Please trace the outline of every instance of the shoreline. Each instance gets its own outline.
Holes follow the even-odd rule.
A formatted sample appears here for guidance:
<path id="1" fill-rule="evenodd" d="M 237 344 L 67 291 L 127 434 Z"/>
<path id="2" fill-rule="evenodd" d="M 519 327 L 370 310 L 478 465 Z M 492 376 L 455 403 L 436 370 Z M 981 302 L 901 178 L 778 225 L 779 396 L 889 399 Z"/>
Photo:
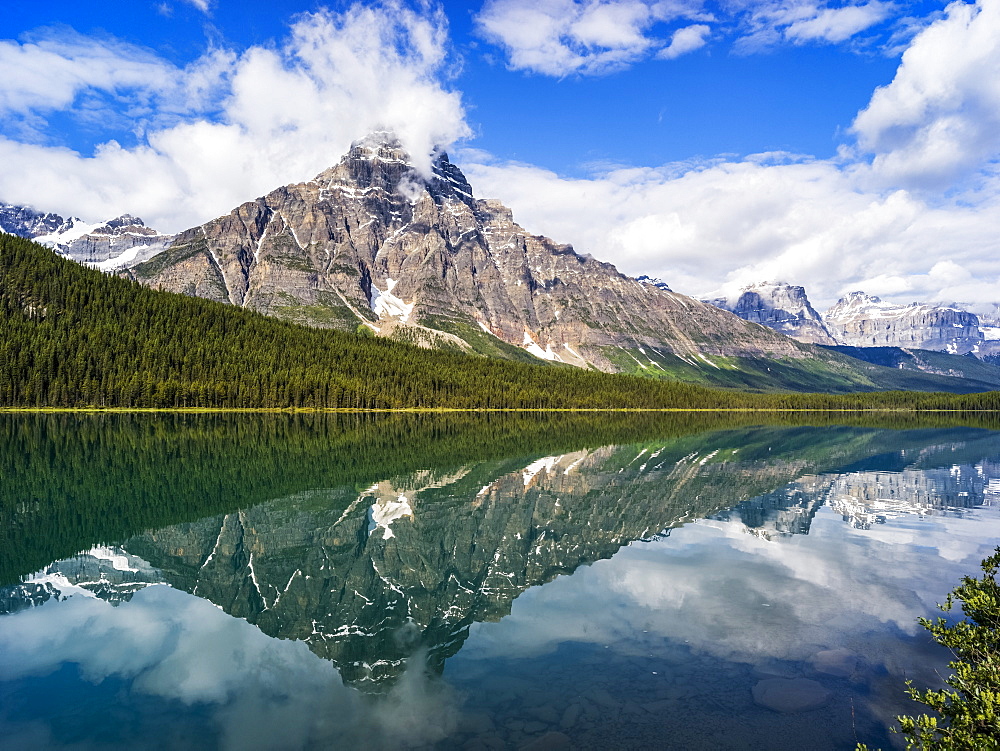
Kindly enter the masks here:
<path id="1" fill-rule="evenodd" d="M 780 413 L 888 414 L 1000 414 L 1000 410 L 986 409 L 953 409 L 906 407 L 884 408 L 751 408 L 747 407 L 653 408 L 423 408 L 416 407 L 363 409 L 359 408 L 316 408 L 310 407 L 236 408 L 184 407 L 0 407 L 0 414 L 85 413 L 120 413 L 125 414 L 158 413 L 203 414 L 398 414 L 408 413 L 421 414 L 478 413 L 486 414 L 509 413 L 599 413 L 615 414 L 626 413 Z"/>

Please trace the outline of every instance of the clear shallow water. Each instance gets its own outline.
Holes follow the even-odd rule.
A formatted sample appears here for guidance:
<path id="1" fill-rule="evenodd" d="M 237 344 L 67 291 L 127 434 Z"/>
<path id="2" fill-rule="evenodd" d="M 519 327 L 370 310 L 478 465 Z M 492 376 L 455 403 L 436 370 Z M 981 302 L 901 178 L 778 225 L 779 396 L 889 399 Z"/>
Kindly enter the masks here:
<path id="1" fill-rule="evenodd" d="M 74 551 L 0 591 L 0 746 L 18 748 L 742 748 L 852 748 L 858 739 L 887 748 L 898 741 L 885 731 L 895 714 L 910 710 L 902 691 L 904 678 L 932 686 L 948 660 L 916 623 L 1000 541 L 1000 434 L 972 428 L 901 430 L 844 427 L 648 425 L 612 430 L 579 429 L 575 446 L 564 425 L 336 424 L 157 423 L 138 421 L 100 425 L 19 423 L 8 431 L 1 486 L 5 528 L 25 533 L 4 570 L 67 546 Z M 58 494 L 74 493 L 100 510 L 113 538 L 97 522 L 47 510 Z M 173 523 L 146 527 L 131 509 L 157 503 L 172 509 Z M 48 461 L 45 478 L 22 454 Z M 99 458 L 102 481 L 84 492 Z M 93 445 L 128 448 L 94 456 Z"/>

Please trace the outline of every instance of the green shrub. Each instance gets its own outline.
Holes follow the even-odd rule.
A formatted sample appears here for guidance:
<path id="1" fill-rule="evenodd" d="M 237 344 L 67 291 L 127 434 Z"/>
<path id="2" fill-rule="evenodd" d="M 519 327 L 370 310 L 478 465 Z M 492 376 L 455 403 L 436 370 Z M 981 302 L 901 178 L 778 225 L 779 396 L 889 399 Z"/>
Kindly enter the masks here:
<path id="1" fill-rule="evenodd" d="M 920 622 L 932 635 L 935 641 L 949 648 L 956 658 L 948 664 L 954 673 L 945 681 L 951 689 L 919 690 L 907 680 L 907 692 L 911 698 L 931 708 L 937 713 L 898 717 L 901 732 L 906 736 L 907 749 L 954 751 L 988 751 L 1000 749 L 1000 586 L 997 581 L 997 573 L 1000 568 L 1000 546 L 993 555 L 982 562 L 983 578 L 964 577 L 961 584 L 952 591 L 940 610 L 950 612 L 956 600 L 967 618 L 954 624 L 940 617 L 935 620 L 921 618 Z M 861 743 L 858 750 L 868 748 Z"/>

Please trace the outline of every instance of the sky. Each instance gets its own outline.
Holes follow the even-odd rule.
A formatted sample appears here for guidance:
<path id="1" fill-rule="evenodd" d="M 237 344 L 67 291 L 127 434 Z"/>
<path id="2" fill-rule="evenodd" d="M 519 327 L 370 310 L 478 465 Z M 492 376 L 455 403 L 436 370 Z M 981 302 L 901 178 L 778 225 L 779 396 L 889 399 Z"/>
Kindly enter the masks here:
<path id="1" fill-rule="evenodd" d="M 626 274 L 659 276 L 676 291 L 696 296 L 734 295 L 744 285 L 767 280 L 801 284 L 820 311 L 855 289 L 893 301 L 961 302 L 985 311 L 1000 297 L 1000 0 L 946 3 L 899 0 L 486 0 L 482 2 L 305 2 L 289 0 L 55 0 L 9 5 L 0 18 L 0 180 L 0 200 L 99 222 L 128 211 L 165 233 L 203 223 L 281 185 L 306 180 L 338 161 L 351 142 L 378 128 L 393 128 L 425 172 L 434 146 L 443 146 L 469 177 L 477 196 L 502 199 L 522 226 L 618 266 Z"/>

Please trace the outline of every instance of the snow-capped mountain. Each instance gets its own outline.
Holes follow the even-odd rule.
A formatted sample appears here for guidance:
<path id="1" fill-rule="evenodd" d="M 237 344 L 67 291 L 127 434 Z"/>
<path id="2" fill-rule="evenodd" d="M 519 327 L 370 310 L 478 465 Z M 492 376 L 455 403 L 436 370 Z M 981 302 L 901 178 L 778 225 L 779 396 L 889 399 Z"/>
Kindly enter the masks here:
<path id="1" fill-rule="evenodd" d="M 821 316 L 811 305 L 802 286 L 791 285 L 784 282 L 763 282 L 743 287 L 737 296 L 730 298 L 715 298 L 704 301 L 734 313 L 744 319 L 761 324 L 803 342 L 816 344 L 831 345 L 836 343 L 824 324 Z"/>
<path id="2" fill-rule="evenodd" d="M 51 213 L 42 213 L 29 208 L 0 202 L 0 232 L 11 234 L 30 239 L 71 229 L 74 223 L 81 221 L 77 219 L 64 220 L 61 216 Z"/>
<path id="3" fill-rule="evenodd" d="M 864 348 L 881 347 L 930 350 L 962 355 L 972 354 L 982 358 L 1000 353 L 1000 306 L 994 306 L 993 313 L 977 315 L 962 304 L 914 303 L 903 305 L 888 302 L 861 292 L 850 293 L 821 315 L 811 305 L 803 287 L 782 282 L 763 282 L 744 287 L 733 297 L 704 300 L 748 320 L 762 324 L 803 342 Z"/>
<path id="4" fill-rule="evenodd" d="M 63 600 L 74 596 L 102 599 L 116 605 L 129 600 L 135 592 L 151 584 L 163 581 L 162 573 L 143 560 L 118 547 L 95 546 L 70 558 L 56 561 L 17 584 L 0 588 L 0 615 L 40 605 L 50 600 Z"/>
<path id="5" fill-rule="evenodd" d="M 935 350 L 956 354 L 977 353 L 984 339 L 977 316 L 959 308 L 927 303 L 914 303 L 902 305 L 887 302 L 859 291 L 849 294 L 824 313 L 824 322 L 839 344 L 861 347 L 883 346 Z"/>
<path id="6" fill-rule="evenodd" d="M 88 223 L 76 217 L 66 219 L 55 213 L 42 213 L 30 208 L 0 203 L 0 231 L 30 239 L 54 249 L 60 254 L 76 261 L 107 270 L 122 268 L 148 259 L 165 249 L 174 238 L 172 235 L 163 235 L 145 225 L 142 219 L 126 214 L 102 223 Z"/>
<path id="7" fill-rule="evenodd" d="M 394 135 L 382 132 L 356 143 L 339 163 L 307 182 L 282 187 L 219 218 L 181 233 L 164 253 L 131 269 L 133 278 L 155 287 L 209 298 L 312 325 L 352 330 L 362 326 L 383 335 L 421 344 L 510 357 L 531 354 L 544 359 L 609 371 L 660 372 L 677 366 L 720 370 L 712 358 L 739 357 L 810 358 L 818 353 L 764 328 L 752 325 L 711 306 L 672 292 L 661 280 L 638 280 L 622 275 L 613 266 L 576 253 L 573 248 L 527 232 L 514 221 L 511 211 L 497 201 L 477 199 L 463 173 L 441 152 L 434 158 L 432 175 L 420 176 Z"/>

